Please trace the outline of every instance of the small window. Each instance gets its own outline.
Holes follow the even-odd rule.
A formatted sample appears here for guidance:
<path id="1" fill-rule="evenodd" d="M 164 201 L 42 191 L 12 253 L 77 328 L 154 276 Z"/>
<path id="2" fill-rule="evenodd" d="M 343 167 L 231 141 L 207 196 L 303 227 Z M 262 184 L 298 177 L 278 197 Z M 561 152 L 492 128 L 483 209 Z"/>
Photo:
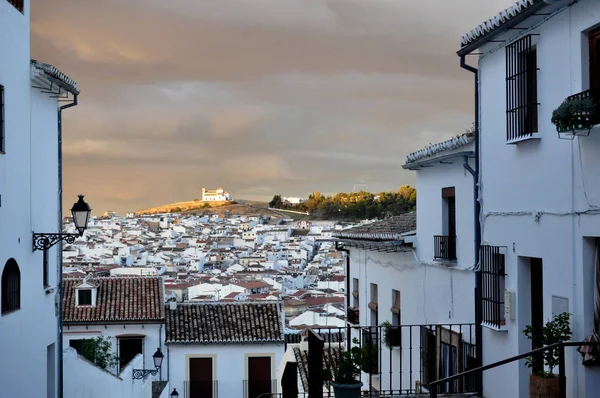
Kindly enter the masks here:
<path id="1" fill-rule="evenodd" d="M 392 315 L 392 325 L 395 326 L 400 326 L 401 324 L 401 294 L 399 290 L 396 290 L 392 289 L 392 305 L 391 309 Z"/>
<path id="2" fill-rule="evenodd" d="M 355 308 L 358 308 L 359 304 L 359 279 L 357 278 L 353 278 L 353 288 L 352 292 L 353 298 L 353 303 Z"/>
<path id="3" fill-rule="evenodd" d="M 82 289 L 78 290 L 78 305 L 92 305 L 92 293 L 91 289 Z"/>
<path id="4" fill-rule="evenodd" d="M 483 245 L 480 250 L 482 281 L 482 295 L 483 321 L 493 327 L 498 328 L 505 325 L 504 309 L 505 271 L 505 258 L 504 254 L 500 253 L 500 247 Z"/>
<path id="5" fill-rule="evenodd" d="M 506 119 L 507 127 L 507 141 L 511 141 L 529 137 L 538 132 L 538 106 L 537 79 L 537 52 L 532 40 L 533 35 L 528 35 L 506 47 L 506 93 L 507 115 Z"/>
<path id="6" fill-rule="evenodd" d="M 17 262 L 11 258 L 6 263 L 2 273 L 1 284 L 1 311 L 3 314 L 20 309 L 20 271 Z"/>

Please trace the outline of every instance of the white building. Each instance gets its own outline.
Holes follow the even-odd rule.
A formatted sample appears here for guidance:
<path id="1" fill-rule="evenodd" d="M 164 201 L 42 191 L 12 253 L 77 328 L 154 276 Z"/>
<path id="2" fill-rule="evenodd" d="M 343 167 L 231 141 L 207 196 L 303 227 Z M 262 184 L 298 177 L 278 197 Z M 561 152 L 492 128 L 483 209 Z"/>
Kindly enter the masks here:
<path id="1" fill-rule="evenodd" d="M 222 187 L 220 187 L 215 190 L 208 190 L 202 187 L 202 194 L 201 201 L 206 202 L 218 202 L 229 201 L 231 200 L 231 196 L 228 192 L 224 191 Z"/>
<path id="2" fill-rule="evenodd" d="M 478 107 L 480 136 L 479 191 L 482 251 L 480 264 L 483 272 L 483 365 L 532 350 L 532 343 L 522 332 L 526 325 L 541 326 L 558 313 L 570 312 L 574 341 L 581 341 L 593 331 L 595 262 L 600 234 L 600 155 L 600 128 L 596 125 L 588 136 L 580 136 L 570 140 L 559 139 L 556 128 L 551 122 L 552 113 L 568 96 L 591 97 L 598 105 L 600 85 L 600 30 L 600 0 L 547 1 L 523 0 L 476 27 L 462 38 L 459 56 L 463 57 L 477 50 L 478 57 L 467 57 L 478 69 Z M 527 397 L 530 371 L 522 362 L 514 362 L 483 373 L 484 397 Z M 566 348 L 567 397 L 596 397 L 600 388 L 600 368 L 581 365 L 582 358 L 574 348 Z"/>
<path id="3" fill-rule="evenodd" d="M 191 303 L 179 304 L 173 303 L 166 309 L 166 339 L 169 367 L 168 371 L 170 386 L 182 392 L 181 396 L 202 396 L 219 398 L 240 397 L 256 398 L 262 394 L 278 392 L 277 369 L 284 353 L 284 345 L 282 309 L 280 304 L 267 302 L 261 303 L 235 302 L 237 303 Z"/>
<path id="4" fill-rule="evenodd" d="M 164 298 L 164 288 L 162 278 L 158 277 L 108 277 L 104 278 L 76 279 L 68 278 L 64 280 L 64 325 L 63 336 L 64 346 L 74 348 L 81 355 L 85 340 L 103 336 L 111 342 L 113 352 L 119 357 L 119 368 L 112 370 L 120 373 L 138 354 L 142 356 L 141 363 L 144 369 L 154 369 L 152 356 L 159 347 L 165 356 L 163 343 L 165 338 L 164 325 L 165 321 Z M 167 359 L 164 359 L 160 373 L 155 376 L 147 376 L 153 380 L 167 380 Z M 65 373 L 65 380 L 73 381 L 71 375 Z"/>
<path id="5" fill-rule="evenodd" d="M 30 60 L 30 0 L 20 1 L 0 1 L 0 41 L 3 45 L 4 55 L 0 59 L 0 180 L 2 222 L 0 226 L 0 272 L 1 276 L 0 351 L 3 357 L 0 367 L 0 381 L 3 396 L 56 397 L 59 373 L 58 321 L 55 310 L 58 280 L 58 245 L 49 250 L 46 265 L 41 250 L 32 251 L 32 233 L 56 233 L 62 230 L 61 219 L 61 184 L 58 151 L 59 134 L 58 123 L 60 110 L 57 96 L 66 101 L 78 93 L 76 83 L 52 66 Z M 70 106 L 70 102 L 60 102 L 62 106 Z"/>
<path id="6" fill-rule="evenodd" d="M 447 376 L 458 370 L 467 370 L 473 362 L 475 330 L 473 322 L 473 297 L 474 275 L 468 268 L 472 263 L 457 263 L 448 259 L 434 260 L 432 235 L 442 229 L 440 218 L 423 218 L 433 224 L 422 229 L 427 235 L 423 237 L 423 258 L 418 261 L 413 246 L 414 242 L 421 242 L 421 237 L 417 233 L 417 215 L 433 210 L 422 206 L 419 213 L 413 212 L 333 233 L 347 251 L 350 259 L 346 270 L 348 321 L 352 328 L 352 337 L 358 339 L 361 345 L 372 343 L 378 348 L 371 375 L 363 373 L 362 383 L 385 394 L 389 394 L 400 389 L 414 393 L 421 391 L 416 385 L 426 385 L 439 377 Z M 385 328 L 380 326 L 387 321 L 399 334 L 385 345 Z M 438 185 L 437 196 L 441 202 L 442 179 L 430 178 L 431 192 Z M 455 361 L 442 361 L 453 349 Z M 453 172 L 451 167 L 448 181 L 452 181 Z M 456 178 L 456 186 L 461 185 Z M 419 245 L 416 253 L 421 253 Z"/>
<path id="7" fill-rule="evenodd" d="M 283 197 L 282 199 L 284 203 L 288 203 L 293 205 L 297 205 L 305 202 L 306 201 L 304 198 L 296 197 Z"/>

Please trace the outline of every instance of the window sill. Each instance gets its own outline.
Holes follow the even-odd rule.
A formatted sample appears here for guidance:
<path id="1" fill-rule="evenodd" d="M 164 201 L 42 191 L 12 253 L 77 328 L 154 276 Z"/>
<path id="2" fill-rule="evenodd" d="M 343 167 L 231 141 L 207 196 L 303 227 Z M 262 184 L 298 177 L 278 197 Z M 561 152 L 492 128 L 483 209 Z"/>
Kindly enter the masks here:
<path id="1" fill-rule="evenodd" d="M 481 326 L 494 331 L 499 332 L 508 332 L 508 328 L 507 328 L 506 324 L 500 325 L 501 326 L 494 325 L 485 321 L 481 323 Z"/>
<path id="2" fill-rule="evenodd" d="M 0 314 L 1 316 L 5 316 L 19 311 L 22 308 L 17 308 L 15 309 L 4 311 Z"/>
<path id="3" fill-rule="evenodd" d="M 524 141 L 537 140 L 541 139 L 541 134 L 539 133 L 533 133 L 531 134 L 522 136 L 511 140 L 507 140 L 506 143 L 508 145 L 512 145 L 517 144 Z"/>

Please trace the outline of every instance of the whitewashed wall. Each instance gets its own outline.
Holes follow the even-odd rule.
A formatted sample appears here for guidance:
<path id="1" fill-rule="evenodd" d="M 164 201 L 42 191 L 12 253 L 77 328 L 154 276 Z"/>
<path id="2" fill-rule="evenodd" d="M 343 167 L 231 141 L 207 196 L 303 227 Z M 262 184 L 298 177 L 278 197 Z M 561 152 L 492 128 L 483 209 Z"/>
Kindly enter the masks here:
<path id="1" fill-rule="evenodd" d="M 416 171 L 417 177 L 416 181 L 417 197 L 417 240 L 416 249 L 420 261 L 428 263 L 434 262 L 434 235 L 446 235 L 443 230 L 443 207 L 442 188 L 449 187 L 455 187 L 456 214 L 456 244 L 457 266 L 461 268 L 468 268 L 474 266 L 474 209 L 473 177 L 463 166 L 463 159 L 454 159 L 453 164 L 439 164 Z M 463 151 L 472 151 L 474 147 L 472 144 L 459 149 Z M 474 166 L 472 158 L 469 163 Z"/>
<path id="2" fill-rule="evenodd" d="M 600 128 L 596 127 L 589 137 L 577 138 L 573 141 L 558 140 L 555 127 L 550 123 L 552 111 L 568 96 L 588 89 L 587 40 L 582 32 L 600 23 L 600 1 L 581 1 L 530 32 L 536 33 L 538 62 L 539 128 L 541 139 L 506 145 L 505 62 L 505 49 L 497 44 L 490 44 L 480 61 L 481 85 L 481 181 L 483 213 L 483 242 L 508 248 L 506 287 L 516 293 L 516 320 L 507 320 L 506 331 L 484 330 L 484 365 L 530 349 L 530 345 L 521 332 L 530 321 L 528 272 L 524 257 L 542 257 L 544 281 L 544 321 L 551 318 L 551 296 L 568 297 L 575 339 L 580 340 L 591 332 L 593 290 L 589 285 L 593 272 L 590 241 L 585 237 L 600 236 L 600 216 L 588 214 L 573 215 L 577 212 L 585 212 L 595 205 L 600 205 L 600 161 L 598 155 L 600 148 Z M 527 396 L 528 370 L 521 364 L 512 364 L 484 373 L 485 397 Z M 580 356 L 572 349 L 567 349 L 567 374 L 568 396 L 577 397 L 595 396 L 600 388 L 600 371 L 580 366 Z M 519 383 L 505 383 L 516 379 Z M 532 216 L 539 211 L 539 218 Z"/>
<path id="3" fill-rule="evenodd" d="M 271 376 L 272 380 L 278 380 L 277 370 L 282 360 L 284 353 L 284 344 L 224 344 L 188 345 L 168 344 L 168 350 L 169 362 L 168 377 L 171 387 L 181 392 L 185 391 L 184 383 L 188 378 L 188 370 L 187 363 L 189 357 L 209 356 L 214 355 L 213 364 L 215 371 L 212 378 L 218 382 L 218 398 L 244 397 L 243 381 L 247 379 L 247 356 L 272 356 L 272 365 Z"/>
<path id="4" fill-rule="evenodd" d="M 79 325 L 65 326 L 63 332 L 63 347 L 68 348 L 70 340 L 75 339 L 93 338 L 102 335 L 110 340 L 113 352 L 117 354 L 117 336 L 128 335 L 144 335 L 144 351 L 142 361 L 145 369 L 154 369 L 154 364 L 152 356 L 160 346 L 165 356 L 160 372 L 155 376 L 147 376 L 153 380 L 167 380 L 166 370 L 168 366 L 164 344 L 165 335 L 164 332 L 164 325 L 160 324 L 136 324 L 118 325 L 90 324 L 88 325 Z"/>
<path id="5" fill-rule="evenodd" d="M 66 348 L 63 355 L 64 365 L 64 397 L 105 398 L 103 397 L 120 398 L 152 398 L 152 382 L 149 376 L 141 380 L 133 380 L 132 373 L 132 369 L 137 368 L 142 366 L 143 362 L 141 355 L 136 356 L 124 370 L 119 375 L 115 375 L 100 368 L 78 355 L 74 348 Z"/>

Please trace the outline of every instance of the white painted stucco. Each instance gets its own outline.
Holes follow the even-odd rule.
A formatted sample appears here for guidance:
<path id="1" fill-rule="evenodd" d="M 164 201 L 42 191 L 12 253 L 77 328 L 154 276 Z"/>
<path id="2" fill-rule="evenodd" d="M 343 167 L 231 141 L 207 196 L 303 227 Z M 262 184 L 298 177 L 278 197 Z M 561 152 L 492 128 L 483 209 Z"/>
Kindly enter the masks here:
<path id="1" fill-rule="evenodd" d="M 188 363 L 190 357 L 213 357 L 213 380 L 218 382 L 218 398 L 244 397 L 244 380 L 248 379 L 247 360 L 248 356 L 271 356 L 271 380 L 278 380 L 277 370 L 284 354 L 284 343 L 274 343 L 257 344 L 208 344 L 202 345 L 190 344 L 186 345 L 180 344 L 167 344 L 167 355 L 169 359 L 168 377 L 171 387 L 181 391 L 185 391 L 185 381 L 189 380 Z"/>
<path id="2" fill-rule="evenodd" d="M 573 340 L 581 340 L 592 332 L 593 308 L 593 247 L 591 237 L 600 237 L 600 215 L 589 212 L 600 204 L 600 151 L 600 128 L 594 128 L 589 137 L 576 138 L 572 141 L 559 140 L 555 128 L 551 123 L 551 112 L 568 96 L 588 89 L 588 49 L 586 31 L 600 23 L 600 1 L 586 0 L 577 3 L 555 15 L 546 22 L 527 32 L 512 31 L 511 35 L 534 33 L 538 60 L 539 139 L 506 145 L 505 63 L 506 53 L 504 46 L 494 42 L 486 46 L 480 59 L 481 155 L 482 241 L 491 245 L 506 247 L 506 289 L 515 292 L 515 319 L 506 321 L 505 331 L 483 330 L 483 363 L 488 364 L 529 350 L 531 345 L 521 332 L 531 319 L 528 257 L 542 258 L 543 263 L 544 321 L 550 320 L 552 312 L 551 299 L 553 295 L 567 298 L 569 311 L 572 315 Z M 484 373 L 484 396 L 489 397 L 527 397 L 529 370 L 522 364 L 513 363 Z M 581 356 L 571 347 L 567 352 L 567 395 L 571 397 L 595 397 L 600 389 L 600 369 L 581 366 Z M 534 25 L 531 17 L 523 26 Z M 510 384 L 507 380 L 519 381 Z"/>

